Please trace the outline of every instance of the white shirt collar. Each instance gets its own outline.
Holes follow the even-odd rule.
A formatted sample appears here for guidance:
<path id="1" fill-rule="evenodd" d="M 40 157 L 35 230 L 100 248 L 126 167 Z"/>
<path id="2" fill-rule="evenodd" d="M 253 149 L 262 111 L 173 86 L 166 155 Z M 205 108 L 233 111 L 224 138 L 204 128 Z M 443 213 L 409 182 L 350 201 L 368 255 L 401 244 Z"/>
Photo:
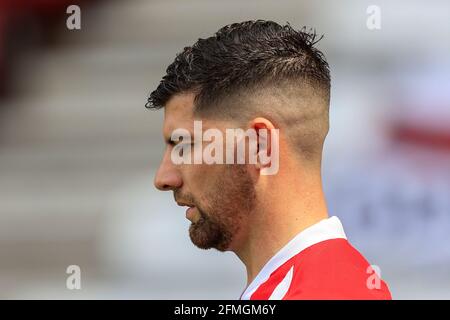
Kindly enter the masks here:
<path id="1" fill-rule="evenodd" d="M 242 300 L 249 300 L 251 296 L 258 288 L 262 284 L 269 278 L 272 273 L 287 261 L 305 249 L 313 245 L 326 240 L 340 238 L 346 239 L 346 236 L 341 221 L 335 216 L 322 220 L 315 224 L 305 229 L 298 234 L 288 243 L 269 260 L 244 292 L 241 297 Z"/>

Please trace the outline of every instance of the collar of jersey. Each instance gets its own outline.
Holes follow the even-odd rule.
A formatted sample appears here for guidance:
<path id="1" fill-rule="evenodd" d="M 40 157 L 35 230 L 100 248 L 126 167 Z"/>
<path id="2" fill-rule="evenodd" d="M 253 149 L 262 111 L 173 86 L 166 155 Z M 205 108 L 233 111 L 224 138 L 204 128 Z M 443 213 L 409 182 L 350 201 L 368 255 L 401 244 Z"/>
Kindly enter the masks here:
<path id="1" fill-rule="evenodd" d="M 246 289 L 241 296 L 241 300 L 249 300 L 253 293 L 257 290 L 259 286 L 267 280 L 273 272 L 294 256 L 309 247 L 320 242 L 327 240 L 340 238 L 347 239 L 341 221 L 335 216 L 325 219 L 324 219 L 300 232 L 269 260 L 251 283 Z"/>

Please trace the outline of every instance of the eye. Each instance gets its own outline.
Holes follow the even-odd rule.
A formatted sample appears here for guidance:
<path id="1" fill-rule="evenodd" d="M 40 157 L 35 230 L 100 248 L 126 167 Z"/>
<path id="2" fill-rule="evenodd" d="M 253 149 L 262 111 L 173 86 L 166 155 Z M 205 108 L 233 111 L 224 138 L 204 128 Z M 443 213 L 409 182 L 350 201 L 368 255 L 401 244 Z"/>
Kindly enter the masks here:
<path id="1" fill-rule="evenodd" d="M 176 147 L 178 150 L 179 154 L 181 157 L 184 156 L 185 152 L 191 152 L 191 150 L 194 146 L 194 142 L 188 143 L 189 142 L 183 143 L 182 142 L 177 144 L 173 147 Z"/>

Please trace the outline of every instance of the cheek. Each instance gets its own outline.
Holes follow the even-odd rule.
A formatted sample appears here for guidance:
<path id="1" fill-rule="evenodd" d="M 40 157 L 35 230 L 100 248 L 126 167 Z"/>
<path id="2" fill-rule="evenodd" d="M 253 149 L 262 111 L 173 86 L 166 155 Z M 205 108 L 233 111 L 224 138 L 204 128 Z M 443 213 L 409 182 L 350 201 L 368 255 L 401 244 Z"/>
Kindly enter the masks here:
<path id="1" fill-rule="evenodd" d="M 209 179 L 211 175 L 208 169 L 209 169 L 207 165 L 187 164 L 182 166 L 181 170 L 183 178 L 184 184 L 186 187 L 186 189 L 196 195 L 200 190 L 199 190 Z"/>
<path id="2" fill-rule="evenodd" d="M 186 165 L 184 172 L 185 182 L 186 180 L 190 190 L 195 194 L 199 192 L 201 193 L 210 192 L 214 190 L 214 186 L 222 179 L 224 172 L 224 165 L 212 165 L 202 164 L 200 165 Z"/>

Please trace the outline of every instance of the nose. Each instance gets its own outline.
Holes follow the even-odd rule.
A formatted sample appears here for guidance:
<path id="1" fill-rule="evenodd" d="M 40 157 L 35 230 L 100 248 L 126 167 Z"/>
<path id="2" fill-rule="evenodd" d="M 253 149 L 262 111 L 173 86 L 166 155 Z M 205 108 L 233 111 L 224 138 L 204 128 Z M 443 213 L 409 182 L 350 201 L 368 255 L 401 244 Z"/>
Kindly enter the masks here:
<path id="1" fill-rule="evenodd" d="M 174 190 L 181 187 L 182 181 L 180 173 L 176 165 L 173 164 L 170 158 L 170 153 L 166 152 L 156 173 L 154 180 L 154 184 L 156 188 L 162 191 L 167 191 Z"/>

